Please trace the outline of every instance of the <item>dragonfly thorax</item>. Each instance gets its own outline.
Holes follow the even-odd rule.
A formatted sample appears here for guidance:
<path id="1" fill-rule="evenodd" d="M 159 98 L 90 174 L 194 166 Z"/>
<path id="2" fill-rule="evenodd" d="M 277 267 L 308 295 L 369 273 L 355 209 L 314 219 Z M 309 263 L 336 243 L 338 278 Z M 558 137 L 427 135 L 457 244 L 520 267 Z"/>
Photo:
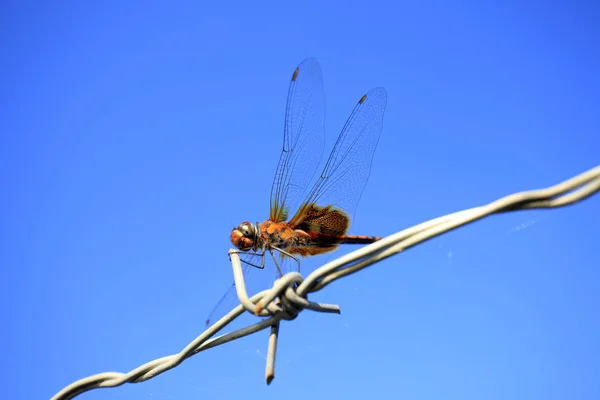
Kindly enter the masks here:
<path id="1" fill-rule="evenodd" d="M 259 247 L 260 229 L 257 224 L 253 224 L 246 221 L 241 223 L 238 227 L 233 229 L 231 233 L 230 239 L 233 245 L 242 251 L 248 251 L 252 249 L 256 250 Z"/>

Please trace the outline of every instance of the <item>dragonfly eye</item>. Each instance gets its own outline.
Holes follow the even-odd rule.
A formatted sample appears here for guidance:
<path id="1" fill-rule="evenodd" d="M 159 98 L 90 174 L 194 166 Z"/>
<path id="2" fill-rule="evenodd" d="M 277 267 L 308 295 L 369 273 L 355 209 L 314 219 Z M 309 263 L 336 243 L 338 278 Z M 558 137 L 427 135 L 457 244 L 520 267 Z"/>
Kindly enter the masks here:
<path id="1" fill-rule="evenodd" d="M 248 222 L 243 222 L 245 223 L 240 224 L 237 229 L 242 233 L 244 237 L 250 238 L 254 238 L 256 231 L 254 225 Z"/>
<path id="2" fill-rule="evenodd" d="M 230 239 L 233 244 L 239 249 L 243 251 L 247 251 L 253 248 L 256 237 L 256 229 L 254 225 L 248 222 L 244 222 L 234 229 L 232 231 Z"/>

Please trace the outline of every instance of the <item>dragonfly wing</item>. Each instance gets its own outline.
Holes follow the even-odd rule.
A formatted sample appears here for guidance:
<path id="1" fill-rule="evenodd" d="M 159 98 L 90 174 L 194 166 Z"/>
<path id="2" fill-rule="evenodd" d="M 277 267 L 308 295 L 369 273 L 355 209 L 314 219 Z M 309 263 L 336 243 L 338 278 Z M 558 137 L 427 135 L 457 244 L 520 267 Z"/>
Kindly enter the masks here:
<path id="1" fill-rule="evenodd" d="M 268 288 L 268 286 L 260 287 L 256 291 L 256 287 L 261 284 L 261 270 L 251 265 L 261 265 L 263 255 L 257 254 L 240 254 L 242 265 L 244 280 L 248 294 L 251 296 L 257 291 L 263 290 Z M 235 307 L 240 304 L 235 287 L 235 282 L 232 282 L 221 298 L 213 307 L 206 319 L 206 326 L 209 326 L 228 313 Z"/>
<path id="2" fill-rule="evenodd" d="M 229 311 L 225 311 L 227 305 L 231 305 L 230 311 L 235 305 L 232 301 L 235 295 L 235 283 L 232 283 L 231 285 L 225 292 L 219 301 L 216 303 L 211 311 L 208 315 L 205 322 L 206 328 L 212 324 L 225 315 Z"/>
<path id="3" fill-rule="evenodd" d="M 261 291 L 271 288 L 276 280 L 287 273 L 292 271 L 299 272 L 299 264 L 293 259 L 283 254 L 274 251 L 273 254 L 276 260 L 271 259 L 271 257 L 268 253 L 261 256 L 260 254 L 245 255 L 241 255 L 243 271 L 245 285 L 249 297 Z M 229 312 L 235 307 L 240 304 L 234 282 L 227 289 L 222 297 L 216 304 L 206 318 L 206 326 L 213 324 Z M 265 266 L 269 271 L 262 271 L 258 268 L 254 267 L 249 264 L 260 265 L 262 261 L 262 257 L 266 257 L 265 264 L 276 261 L 278 268 L 274 268 L 274 266 Z"/>
<path id="4" fill-rule="evenodd" d="M 298 206 L 316 172 L 321 159 L 324 141 L 324 125 L 325 103 L 321 68 L 315 58 L 308 58 L 298 65 L 290 81 L 285 114 L 284 137 L 282 150 L 272 186 L 270 200 L 270 219 L 276 222 L 287 221 L 289 210 Z"/>
<path id="5" fill-rule="evenodd" d="M 384 88 L 375 88 L 364 95 L 355 107 L 342 129 L 322 172 L 296 214 L 290 219 L 290 224 L 297 227 L 303 223 L 307 218 L 314 223 L 316 219 L 310 213 L 316 211 L 323 214 L 323 208 L 316 205 L 329 206 L 341 210 L 348 216 L 346 231 L 350 224 L 350 217 L 354 212 L 370 174 L 372 159 L 378 143 L 383 123 L 383 117 L 387 100 L 387 95 Z M 322 223 L 327 224 L 329 220 L 338 225 L 342 222 L 340 218 L 322 218 Z M 339 229 L 332 226 L 332 230 Z"/>

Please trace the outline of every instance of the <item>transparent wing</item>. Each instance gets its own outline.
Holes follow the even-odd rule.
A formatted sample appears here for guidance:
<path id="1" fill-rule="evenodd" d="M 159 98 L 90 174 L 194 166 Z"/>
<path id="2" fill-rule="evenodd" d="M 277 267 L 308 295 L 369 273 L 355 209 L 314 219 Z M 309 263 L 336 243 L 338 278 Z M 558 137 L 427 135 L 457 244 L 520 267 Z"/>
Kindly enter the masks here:
<path id="1" fill-rule="evenodd" d="M 242 261 L 243 274 L 247 292 L 250 297 L 259 292 L 271 288 L 275 280 L 280 278 L 284 274 L 293 271 L 299 272 L 299 266 L 296 261 L 286 256 L 280 258 L 276 252 L 274 252 L 279 269 L 274 265 L 267 264 L 275 262 L 268 252 L 263 255 L 256 253 L 257 254 L 239 254 Z M 207 327 L 214 323 L 228 313 L 235 307 L 240 304 L 237 294 L 234 281 L 232 282 L 218 302 L 213 307 L 206 319 L 205 323 Z M 265 259 L 264 271 L 249 264 L 260 265 L 264 255 Z"/>
<path id="2" fill-rule="evenodd" d="M 315 58 L 308 58 L 299 64 L 292 77 L 289 87 L 285 116 L 283 147 L 273 182 L 270 199 L 270 219 L 277 222 L 288 220 L 289 209 L 295 210 L 314 176 L 321 159 L 324 141 L 324 125 L 325 103 L 321 68 Z"/>
<path id="3" fill-rule="evenodd" d="M 291 226 L 296 227 L 302 223 L 312 211 L 318 209 L 312 205 L 326 206 L 331 205 L 344 211 L 350 217 L 354 212 L 370 174 L 372 159 L 378 143 L 383 123 L 383 117 L 387 100 L 387 95 L 384 88 L 374 88 L 361 98 L 345 123 L 321 174 L 295 215 L 290 221 Z"/>
<path id="4" fill-rule="evenodd" d="M 236 291 L 235 284 L 233 281 L 221 298 L 213 307 L 206 319 L 205 324 L 207 327 L 215 322 L 231 311 L 235 307 L 240 304 Z M 253 283 L 262 271 L 244 262 L 242 264 L 244 280 L 249 295 L 252 296 L 254 294 L 253 287 Z M 243 260 L 256 265 L 261 265 L 261 254 L 255 254 L 253 255 L 244 255 Z M 259 290 L 267 289 L 265 287 Z"/>

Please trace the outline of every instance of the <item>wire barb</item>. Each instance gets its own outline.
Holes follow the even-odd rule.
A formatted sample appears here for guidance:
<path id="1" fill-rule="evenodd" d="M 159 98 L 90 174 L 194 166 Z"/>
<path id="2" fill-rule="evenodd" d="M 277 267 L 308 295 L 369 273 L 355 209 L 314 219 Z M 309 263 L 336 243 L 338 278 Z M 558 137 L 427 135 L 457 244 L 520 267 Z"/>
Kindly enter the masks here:
<path id="1" fill-rule="evenodd" d="M 600 165 L 550 188 L 512 194 L 486 205 L 465 210 L 433 219 L 389 236 L 328 263 L 309 274 L 305 279 L 297 272 L 289 273 L 276 281 L 272 288 L 249 297 L 245 288 L 240 260 L 234 249 L 230 251 L 236 289 L 240 304 L 201 334 L 179 353 L 151 361 L 125 374 L 113 372 L 101 373 L 74 382 L 57 393 L 51 400 L 64 400 L 71 399 L 89 390 L 106 387 L 115 387 L 128 383 L 138 383 L 154 377 L 181 364 L 184 360 L 202 351 L 243 337 L 270 327 L 269 343 L 265 378 L 268 385 L 274 378 L 275 358 L 281 320 L 292 320 L 304 309 L 329 313 L 341 313 L 337 305 L 312 303 L 307 298 L 308 294 L 322 289 L 334 281 L 447 232 L 494 214 L 523 210 L 564 207 L 581 201 L 600 191 Z M 245 312 L 267 318 L 244 328 L 219 336 L 215 335 Z"/>
<path id="2" fill-rule="evenodd" d="M 271 326 L 271 333 L 269 339 L 265 377 L 268 386 L 273 380 L 275 376 L 274 371 L 275 367 L 276 349 L 278 340 L 279 328 L 280 325 L 279 322 Z"/>

